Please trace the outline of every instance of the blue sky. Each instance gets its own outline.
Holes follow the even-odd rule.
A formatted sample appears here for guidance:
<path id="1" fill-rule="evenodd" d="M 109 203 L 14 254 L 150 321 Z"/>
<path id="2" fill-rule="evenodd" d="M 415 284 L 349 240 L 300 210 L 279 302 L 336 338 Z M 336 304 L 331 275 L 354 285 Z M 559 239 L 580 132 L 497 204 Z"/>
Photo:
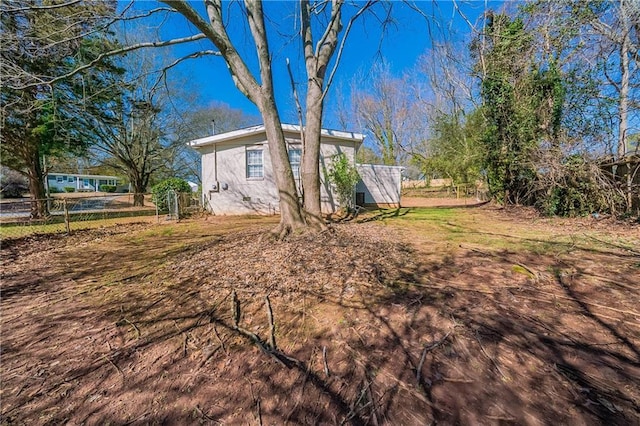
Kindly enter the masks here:
<path id="1" fill-rule="evenodd" d="M 392 12 L 393 22 L 386 26 L 386 30 L 383 35 L 378 18 L 382 16 L 381 9 L 377 9 L 377 17 L 370 14 L 359 20 L 350 33 L 336 77 L 325 108 L 325 127 L 336 127 L 335 106 L 338 98 L 336 90 L 347 91 L 355 75 L 361 76 L 366 85 L 366 77 L 373 65 L 384 60 L 397 77 L 411 70 L 420 56 L 430 48 L 433 39 L 452 38 L 459 40 L 469 40 L 470 27 L 454 9 L 454 3 L 450 1 L 420 1 L 415 3 L 430 20 L 400 2 L 392 2 Z M 286 67 L 286 57 L 291 61 L 296 82 L 304 83 L 306 78 L 299 44 L 292 40 L 297 23 L 295 16 L 299 4 L 295 1 L 268 1 L 264 6 L 268 16 L 267 25 L 271 30 L 269 43 L 272 55 L 272 66 L 278 106 L 283 122 L 297 122 L 295 106 L 291 92 L 291 86 Z M 172 70 L 170 77 L 186 84 L 185 90 L 198 91 L 198 104 L 223 103 L 252 115 L 258 115 L 257 108 L 235 88 L 222 58 L 216 57 L 204 57 L 186 61 Z M 232 39 L 251 66 L 255 66 L 255 56 L 250 33 L 239 12 L 238 4 L 230 4 L 231 19 L 228 28 Z M 198 33 L 183 17 L 172 15 L 155 18 L 155 22 L 135 23 L 148 27 L 165 39 Z M 200 50 L 214 48 L 208 39 L 173 48 L 171 54 L 175 58 Z M 484 10 L 485 2 L 458 2 L 468 20 L 474 23 Z M 153 1 L 136 2 L 136 9 L 147 9 L 163 6 Z M 203 3 L 198 1 L 191 4 L 205 17 Z M 501 2 L 492 2 L 488 5 L 495 10 L 501 8 Z M 353 8 L 345 8 L 345 24 Z M 136 26 L 130 26 L 128 31 L 135 31 Z M 342 93 L 343 97 L 349 98 L 349 93 Z M 300 84 L 299 90 L 303 90 L 304 84 Z"/>

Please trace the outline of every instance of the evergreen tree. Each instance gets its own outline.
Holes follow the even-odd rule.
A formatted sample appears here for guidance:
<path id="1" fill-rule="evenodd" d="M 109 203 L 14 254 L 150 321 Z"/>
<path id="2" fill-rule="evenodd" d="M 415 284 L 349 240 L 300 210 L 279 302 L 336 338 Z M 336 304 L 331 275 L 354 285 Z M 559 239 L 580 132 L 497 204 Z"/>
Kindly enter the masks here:
<path id="1" fill-rule="evenodd" d="M 2 1 L 0 35 L 2 39 L 0 74 L 3 82 L 1 92 L 1 143 L 2 164 L 25 175 L 29 181 L 29 190 L 33 200 L 31 214 L 33 218 L 45 217 L 48 213 L 45 199 L 45 156 L 55 156 L 61 153 L 79 153 L 85 149 L 88 141 L 86 134 L 90 129 L 84 128 L 81 117 L 89 110 L 106 111 L 111 101 L 110 91 L 112 79 L 104 79 L 105 74 L 120 73 L 120 69 L 106 62 L 80 72 L 73 72 L 81 65 L 93 60 L 102 52 L 115 48 L 115 43 L 105 30 L 104 21 L 115 14 L 116 2 L 80 2 L 64 5 L 47 2 L 36 2 L 21 0 Z"/>

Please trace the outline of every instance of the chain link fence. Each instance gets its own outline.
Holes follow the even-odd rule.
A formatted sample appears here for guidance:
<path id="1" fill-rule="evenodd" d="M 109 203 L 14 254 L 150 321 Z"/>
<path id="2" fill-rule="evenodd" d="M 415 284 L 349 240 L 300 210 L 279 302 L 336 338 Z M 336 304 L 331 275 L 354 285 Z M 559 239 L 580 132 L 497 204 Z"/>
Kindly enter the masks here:
<path id="1" fill-rule="evenodd" d="M 106 194 L 87 196 L 72 195 L 68 194 L 41 200 L 22 199 L 18 200 L 0 200 L 0 239 L 18 238 L 33 234 L 68 233 L 77 230 L 103 226 L 108 224 L 141 220 L 152 220 L 179 219 L 191 213 L 200 209 L 200 204 L 195 195 L 179 193 L 175 197 L 174 212 L 158 210 L 150 194 L 145 194 L 143 206 L 134 206 L 133 194 Z M 44 218 L 31 218 L 31 211 L 37 201 L 45 202 L 48 213 Z"/>

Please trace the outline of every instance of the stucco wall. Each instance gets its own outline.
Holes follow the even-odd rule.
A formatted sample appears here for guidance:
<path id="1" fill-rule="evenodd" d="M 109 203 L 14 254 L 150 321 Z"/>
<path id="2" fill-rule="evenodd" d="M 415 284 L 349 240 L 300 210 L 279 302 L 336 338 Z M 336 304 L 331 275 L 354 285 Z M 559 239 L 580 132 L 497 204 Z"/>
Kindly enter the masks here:
<path id="1" fill-rule="evenodd" d="M 402 167 L 365 164 L 358 164 L 357 169 L 362 180 L 356 185 L 356 193 L 364 193 L 364 205 L 371 205 L 389 207 L 400 207 L 401 185 L 401 177 Z"/>
<path id="2" fill-rule="evenodd" d="M 199 148 L 202 158 L 203 203 L 206 208 L 214 214 L 223 215 L 254 214 L 279 214 L 279 200 L 268 147 L 264 133 L 256 135 L 251 135 Z M 332 156 L 343 152 L 353 161 L 356 142 L 327 138 L 323 138 L 321 146 L 321 199 L 323 212 L 330 213 L 337 209 L 337 200 L 330 187 L 325 181 L 322 170 L 330 165 Z M 263 154 L 264 178 L 247 178 L 246 167 L 246 149 L 261 149 Z M 285 133 L 286 140 L 291 148 L 300 148 L 299 134 Z M 213 190 L 217 183 L 217 191 Z"/>

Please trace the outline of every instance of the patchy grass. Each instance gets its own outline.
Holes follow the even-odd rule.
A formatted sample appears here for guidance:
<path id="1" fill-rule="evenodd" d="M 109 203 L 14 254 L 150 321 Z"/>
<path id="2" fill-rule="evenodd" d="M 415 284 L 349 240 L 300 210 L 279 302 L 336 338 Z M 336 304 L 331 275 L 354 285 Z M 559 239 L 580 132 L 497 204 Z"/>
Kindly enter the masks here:
<path id="1" fill-rule="evenodd" d="M 330 232 L 297 235 L 279 243 L 263 236 L 278 220 L 273 217 L 211 217 L 166 224 L 133 224 L 54 236 L 34 236 L 2 245 L 2 421 L 7 424 L 94 423 L 131 424 L 321 424 L 507 424 L 634 424 L 639 422 L 640 322 L 638 287 L 640 273 L 639 228 L 610 221 L 543 219 L 525 210 L 505 211 L 486 206 L 481 208 L 403 209 L 363 214 L 357 223 L 335 225 Z M 271 306 L 274 322 L 270 324 L 267 306 Z"/>

